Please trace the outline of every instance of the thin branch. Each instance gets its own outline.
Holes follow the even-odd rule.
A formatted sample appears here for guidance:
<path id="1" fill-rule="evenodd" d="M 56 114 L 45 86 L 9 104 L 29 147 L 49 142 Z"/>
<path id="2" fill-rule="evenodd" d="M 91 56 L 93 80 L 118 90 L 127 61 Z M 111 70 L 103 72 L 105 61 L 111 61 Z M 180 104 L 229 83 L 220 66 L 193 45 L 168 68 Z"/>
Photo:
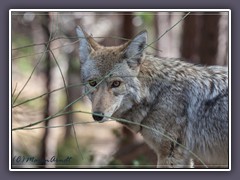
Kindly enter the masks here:
<path id="1" fill-rule="evenodd" d="M 170 135 L 163 133 L 162 132 L 158 130 L 143 124 L 135 122 L 130 121 L 125 119 L 112 117 L 107 116 L 100 114 L 83 111 L 69 111 L 71 112 L 66 112 L 58 115 L 52 118 L 55 118 L 62 115 L 73 113 L 82 113 L 87 114 L 96 115 L 110 119 L 106 122 L 112 121 L 116 121 L 131 124 L 135 125 L 140 126 L 143 128 L 153 131 L 160 134 L 164 137 L 175 143 L 185 150 L 186 150 L 202 163 L 207 169 L 209 167 L 202 161 L 200 157 L 198 157 L 195 153 L 188 149 L 188 148 L 171 137 L 170 136 Z M 15 130 L 28 130 L 44 128 L 56 128 L 70 126 L 72 123 L 71 124 L 67 124 L 55 126 L 40 127 L 30 128 L 12 129 Z M 75 124 L 82 124 L 95 123 L 94 121 L 92 122 L 82 122 L 74 123 Z"/>
<path id="2" fill-rule="evenodd" d="M 51 49 L 49 50 L 52 55 L 53 58 L 55 62 L 56 63 L 62 78 L 63 82 L 67 97 L 69 96 L 68 93 L 68 91 L 65 79 L 64 78 L 63 72 L 62 71 L 56 58 L 54 54 Z"/>
<path id="3" fill-rule="evenodd" d="M 92 92 L 92 90 L 93 90 L 101 84 L 104 80 L 105 79 L 110 76 L 110 73 L 108 74 L 104 77 L 103 77 L 101 81 L 99 81 L 97 85 L 94 87 L 93 87 L 88 91 L 72 102 L 67 105 L 56 113 L 55 114 L 43 119 L 43 120 L 38 121 L 25 126 L 23 126 L 16 128 L 15 128 L 11 130 L 15 130 L 24 129 L 25 128 L 34 126 L 43 122 L 48 121 L 54 118 L 60 116 L 58 115 L 62 115 L 62 111 L 63 113 L 66 109 L 74 104 L 85 96 Z"/>
<path id="4" fill-rule="evenodd" d="M 62 88 L 58 88 L 49 92 L 45 93 L 33 98 L 29 99 L 25 101 L 21 102 L 20 103 L 13 106 L 11 107 L 14 108 L 21 105 L 29 102 L 43 97 L 47 95 L 55 92 L 61 90 L 65 89 L 65 87 L 60 87 Z M 67 86 L 66 88 L 70 88 L 79 86 L 86 85 L 86 83 L 82 83 L 78 84 L 75 84 Z"/>
<path id="5" fill-rule="evenodd" d="M 43 56 L 43 54 L 37 63 L 34 67 L 29 77 L 23 86 L 20 91 L 17 95 L 13 102 L 13 104 L 14 104 L 22 92 L 23 91 L 30 80 L 38 65 L 39 65 L 43 58 L 42 59 Z"/>
<path id="6" fill-rule="evenodd" d="M 34 67 L 29 77 L 20 91 L 13 102 L 13 104 L 14 104 L 20 95 L 27 85 L 31 78 L 37 67 L 43 59 L 45 53 L 43 53 L 41 57 L 40 57 L 38 62 L 37 63 Z M 48 43 L 46 46 L 45 51 L 49 48 L 50 44 L 51 43 Z M 52 34 L 50 34 L 49 40 L 50 42 L 51 37 L 52 39 Z"/>
<path id="7" fill-rule="evenodd" d="M 42 51 L 44 52 L 35 53 L 23 56 L 21 56 L 13 58 L 11 59 L 14 60 L 19 59 L 32 56 L 39 55 L 43 53 L 49 52 L 51 49 L 53 51 L 59 49 L 63 47 L 69 46 L 69 45 L 77 43 L 79 40 L 71 43 L 69 43 L 61 46 L 55 47 L 57 48 L 52 48 L 48 50 Z"/>
<path id="8" fill-rule="evenodd" d="M 168 29 L 160 36 L 154 41 L 147 45 L 147 47 L 148 47 L 160 40 L 161 38 L 176 26 L 186 18 L 190 13 L 191 12 L 189 12 L 185 14 L 181 19 Z"/>
<path id="9" fill-rule="evenodd" d="M 36 43 L 23 46 L 15 48 L 12 48 L 13 51 L 22 49 L 31 47 L 36 46 L 41 46 L 42 45 L 47 46 L 45 45 L 56 40 L 63 39 L 72 39 L 70 38 L 76 39 L 76 37 L 57 37 L 55 38 L 54 38 L 46 42 L 40 43 Z"/>
<path id="10" fill-rule="evenodd" d="M 12 97 L 13 97 L 16 91 L 17 87 L 17 82 L 15 86 L 15 87 L 12 93 Z"/>
<path id="11" fill-rule="evenodd" d="M 37 43 L 24 46 L 16 48 L 11 49 L 14 50 L 19 50 L 24 48 L 28 48 L 28 47 L 44 45 L 46 46 L 46 44 L 56 40 L 63 39 L 75 39 L 78 37 L 69 37 L 71 38 L 63 37 L 58 37 L 56 38 L 51 40 L 47 42 L 41 43 Z M 99 38 L 103 38 L 101 39 L 106 38 L 104 39 L 109 38 L 123 40 L 127 41 L 131 40 L 131 39 L 119 37 L 117 36 L 110 36 L 106 37 L 92 37 L 96 39 Z M 23 56 L 19 56 L 19 57 L 12 58 L 12 60 L 21 59 L 21 58 L 33 56 L 48 52 L 49 51 L 45 51 L 37 53 L 36 53 Z M 56 47 L 57 48 L 52 48 L 51 50 L 53 51 L 69 45 L 71 45 L 76 43 L 80 40 L 76 40 L 76 41 Z M 155 50 L 160 51 L 162 51 L 152 46 L 150 45 L 152 44 L 147 44 L 147 46 Z"/>

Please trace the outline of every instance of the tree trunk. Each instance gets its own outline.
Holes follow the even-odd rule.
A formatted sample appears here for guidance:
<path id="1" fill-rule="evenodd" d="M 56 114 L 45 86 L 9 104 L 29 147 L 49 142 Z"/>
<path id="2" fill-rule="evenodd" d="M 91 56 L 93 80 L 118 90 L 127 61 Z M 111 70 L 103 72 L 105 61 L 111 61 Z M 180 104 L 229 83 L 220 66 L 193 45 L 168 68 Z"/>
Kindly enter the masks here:
<path id="1" fill-rule="evenodd" d="M 181 57 L 182 57 L 191 62 L 198 63 L 199 63 L 199 58 L 198 47 L 200 38 L 199 35 L 199 16 L 197 15 L 191 14 L 193 15 L 189 15 L 183 22 L 182 42 L 180 50 L 181 52 Z"/>
<path id="2" fill-rule="evenodd" d="M 122 34 L 123 39 L 124 38 L 131 39 L 134 35 L 134 30 L 132 22 L 133 17 L 133 13 L 131 12 L 125 12 L 123 16 Z M 124 42 L 126 42 L 125 40 Z"/>
<path id="3" fill-rule="evenodd" d="M 184 21 L 183 26 L 182 42 L 181 49 L 181 56 L 187 60 L 191 62 L 204 64 L 205 65 L 213 65 L 218 64 L 217 60 L 218 50 L 219 27 L 219 24 L 220 14 L 215 12 L 214 14 L 205 13 L 201 16 L 193 14 L 188 16 Z"/>
<path id="4" fill-rule="evenodd" d="M 200 59 L 200 63 L 203 64 L 208 65 L 212 65 L 217 64 L 216 57 L 217 57 L 218 47 L 218 40 L 219 34 L 218 30 L 219 28 L 219 24 L 220 14 L 215 12 L 214 15 L 208 14 L 210 13 L 204 13 L 204 15 L 202 15 L 202 23 L 201 34 L 199 50 Z"/>
<path id="5" fill-rule="evenodd" d="M 154 16 L 154 26 L 153 24 L 154 28 L 155 36 L 153 37 L 157 37 L 156 38 L 160 36 L 159 27 L 159 22 L 158 13 L 156 12 Z M 156 42 L 155 45 L 156 51 L 155 49 L 155 54 L 156 56 L 160 56 L 160 53 L 159 42 Z"/>
<path id="6" fill-rule="evenodd" d="M 50 90 L 51 80 L 51 73 L 50 75 L 51 69 L 51 65 L 50 56 L 49 52 L 46 52 L 45 55 L 45 69 L 44 73 L 46 78 L 46 83 L 45 85 L 47 93 L 48 93 L 52 90 Z M 41 143 L 40 148 L 41 146 L 40 155 L 41 162 L 39 165 L 43 168 L 46 164 L 45 160 L 47 155 L 47 140 L 49 132 L 49 130 L 50 129 L 46 128 Z M 41 21 L 41 25 L 43 30 L 43 34 L 45 41 L 43 42 L 48 42 L 50 36 L 50 32 L 48 27 L 50 19 L 48 14 L 46 12 L 46 15 L 43 15 Z M 46 118 L 50 116 L 50 94 L 47 94 L 45 98 L 45 103 L 44 118 Z M 49 122 L 50 121 L 44 121 L 44 126 L 48 126 Z M 49 43 L 47 47 L 46 45 L 46 49 L 47 51 L 50 47 L 50 44 Z"/>

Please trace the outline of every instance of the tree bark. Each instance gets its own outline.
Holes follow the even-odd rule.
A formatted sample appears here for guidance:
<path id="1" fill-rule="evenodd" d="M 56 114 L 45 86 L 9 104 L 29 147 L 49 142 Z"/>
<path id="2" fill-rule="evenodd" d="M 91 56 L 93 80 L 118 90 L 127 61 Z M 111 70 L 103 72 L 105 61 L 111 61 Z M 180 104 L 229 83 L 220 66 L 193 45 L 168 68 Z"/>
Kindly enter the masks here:
<path id="1" fill-rule="evenodd" d="M 132 22 L 133 17 L 134 17 L 132 12 L 125 12 L 123 16 L 122 34 L 123 37 L 126 38 L 131 39 L 134 35 L 134 30 Z M 124 42 L 126 42 L 125 40 Z"/>
<path id="2" fill-rule="evenodd" d="M 181 57 L 182 57 L 191 62 L 198 63 L 199 63 L 199 56 L 198 49 L 200 37 L 199 36 L 199 17 L 200 16 L 192 14 L 194 15 L 189 15 L 183 22 L 182 42 L 180 50 L 181 52 Z"/>
<path id="3" fill-rule="evenodd" d="M 48 51 L 45 54 L 45 69 L 44 73 L 46 78 L 46 82 L 45 86 L 46 88 L 46 92 L 48 93 L 52 90 L 50 89 L 51 81 L 51 73 L 50 75 L 51 69 L 51 64 L 50 55 Z M 40 147 L 41 147 L 40 154 L 41 163 L 39 164 L 42 169 L 46 164 L 45 160 L 47 155 L 47 137 L 48 139 L 49 130 L 50 129 L 46 128 L 42 139 Z M 48 27 L 50 19 L 48 13 L 45 14 L 47 15 L 42 16 L 41 23 L 41 25 L 43 30 L 43 34 L 45 41 L 43 42 L 48 42 L 50 36 L 50 32 Z M 45 103 L 44 118 L 46 118 L 50 116 L 50 94 L 47 94 L 45 98 Z M 49 122 L 50 121 L 44 121 L 44 126 L 48 126 Z M 50 44 L 49 43 L 46 47 L 46 51 L 47 50 L 50 48 Z"/>
<path id="4" fill-rule="evenodd" d="M 219 34 L 218 30 L 219 28 L 219 24 L 220 14 L 215 12 L 214 14 L 204 13 L 204 15 L 202 15 L 202 23 L 201 34 L 199 50 L 200 62 L 202 64 L 209 65 L 213 65 L 217 64 L 216 57 L 217 57 L 218 47 L 218 40 Z"/>

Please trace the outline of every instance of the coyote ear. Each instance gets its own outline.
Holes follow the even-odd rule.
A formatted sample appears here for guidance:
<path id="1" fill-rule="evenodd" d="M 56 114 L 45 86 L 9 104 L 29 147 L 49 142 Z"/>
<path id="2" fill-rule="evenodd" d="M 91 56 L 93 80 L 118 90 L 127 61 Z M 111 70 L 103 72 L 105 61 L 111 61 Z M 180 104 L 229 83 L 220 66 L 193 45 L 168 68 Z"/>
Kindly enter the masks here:
<path id="1" fill-rule="evenodd" d="M 142 31 L 132 39 L 134 40 L 130 41 L 125 49 L 124 55 L 127 59 L 128 65 L 133 69 L 135 69 L 141 62 L 143 58 L 145 46 L 146 46 L 147 36 L 147 31 Z"/>
<path id="2" fill-rule="evenodd" d="M 91 51 L 91 48 L 88 42 L 84 32 L 82 29 L 83 28 L 77 27 L 76 30 L 77 35 L 79 39 L 79 50 L 80 62 L 83 63 L 86 61 Z"/>
<path id="3" fill-rule="evenodd" d="M 80 62 L 83 63 L 87 60 L 88 57 L 92 50 L 96 50 L 100 48 L 100 45 L 90 36 L 84 31 L 82 27 L 78 26 L 76 29 L 76 32 L 78 37 L 80 41 L 79 50 Z"/>

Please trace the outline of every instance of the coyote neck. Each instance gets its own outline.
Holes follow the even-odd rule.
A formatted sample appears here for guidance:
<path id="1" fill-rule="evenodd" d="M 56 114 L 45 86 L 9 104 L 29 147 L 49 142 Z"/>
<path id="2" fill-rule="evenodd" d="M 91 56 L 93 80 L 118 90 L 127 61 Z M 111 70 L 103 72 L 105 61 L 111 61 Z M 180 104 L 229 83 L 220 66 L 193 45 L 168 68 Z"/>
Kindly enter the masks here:
<path id="1" fill-rule="evenodd" d="M 135 132 L 139 132 L 141 129 L 142 122 L 148 117 L 151 112 L 154 105 L 156 105 L 155 101 L 158 101 L 158 97 L 159 93 L 169 85 L 173 79 L 170 77 L 173 76 L 179 72 L 175 71 L 168 72 L 171 68 L 170 66 L 175 66 L 179 65 L 178 60 L 171 65 L 166 64 L 163 59 L 156 59 L 152 56 L 146 56 L 144 61 L 141 65 L 140 71 L 137 78 L 138 80 L 134 86 L 134 91 L 127 96 L 123 101 L 122 106 L 114 113 L 113 117 L 121 118 L 132 122 L 127 123 L 122 121 L 121 123 L 127 126 Z M 136 94 L 140 94 L 139 102 L 133 101 L 132 97 L 136 96 Z"/>
<path id="2" fill-rule="evenodd" d="M 175 116 L 177 113 L 180 117 L 185 112 L 187 107 L 193 107 L 189 114 L 193 116 L 196 114 L 198 109 L 205 100 L 213 98 L 220 93 L 227 90 L 227 83 L 228 79 L 227 72 L 227 68 L 197 66 L 189 63 L 174 59 L 155 58 L 155 57 L 147 55 L 141 66 L 139 74 L 135 83 L 131 84 L 131 89 L 134 89 L 125 98 L 120 107 L 113 116 L 114 117 L 122 118 L 132 122 L 135 124 L 125 123 L 124 124 L 138 133 L 141 129 L 141 126 L 136 124 L 141 124 L 149 117 L 151 117 L 154 111 L 159 111 L 155 107 L 162 108 L 162 111 L 168 111 L 165 113 L 170 113 L 169 110 Z M 134 101 L 132 97 L 136 97 L 136 93 L 140 97 L 138 102 Z M 199 92 L 199 88 L 203 90 Z M 154 122 L 158 124 L 162 122 Z"/>

